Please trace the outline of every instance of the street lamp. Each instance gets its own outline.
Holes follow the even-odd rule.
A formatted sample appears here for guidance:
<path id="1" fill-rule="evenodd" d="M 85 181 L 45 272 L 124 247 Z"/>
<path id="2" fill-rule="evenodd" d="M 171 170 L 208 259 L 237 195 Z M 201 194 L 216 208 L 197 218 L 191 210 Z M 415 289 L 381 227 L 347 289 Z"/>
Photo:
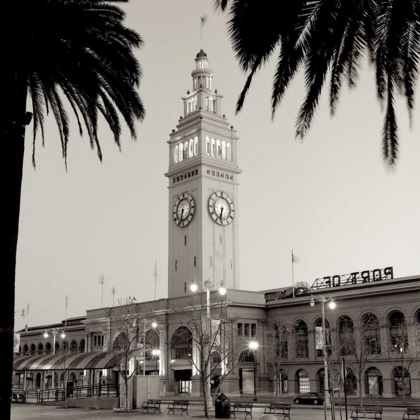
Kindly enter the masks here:
<path id="1" fill-rule="evenodd" d="M 249 343 L 249 347 L 252 352 L 253 352 L 254 366 L 254 401 L 257 401 L 256 388 L 256 350 L 257 350 L 259 346 L 258 342 L 254 341 L 252 341 Z"/>
<path id="2" fill-rule="evenodd" d="M 143 343 L 144 343 L 143 348 L 143 376 L 147 375 L 146 374 L 146 337 L 147 327 L 147 323 L 150 322 L 150 326 L 155 330 L 158 326 L 156 320 L 152 320 L 152 321 L 145 319 L 143 321 L 144 328 L 144 332 Z"/>
<path id="3" fill-rule="evenodd" d="M 332 297 L 327 299 L 323 296 L 315 298 L 312 294 L 311 297 L 310 306 L 313 307 L 315 306 L 315 299 L 321 303 L 322 313 L 322 325 L 323 345 L 324 367 L 324 414 L 325 420 L 327 417 L 327 409 L 330 405 L 329 387 L 328 374 L 328 366 L 327 357 L 328 357 L 326 349 L 327 349 L 326 339 L 325 316 L 325 303 L 328 302 L 330 303 L 328 305 L 330 309 L 334 309 L 336 307 L 336 303 L 334 301 Z"/>
<path id="4" fill-rule="evenodd" d="M 60 329 L 56 328 L 52 328 L 47 330 L 46 330 L 44 334 L 44 337 L 47 338 L 49 337 L 49 334 L 53 335 L 53 353 L 54 355 L 56 351 L 55 347 L 56 341 L 56 336 L 60 333 Z M 66 336 L 64 331 L 62 331 L 60 335 L 63 340 Z"/>
<path id="5" fill-rule="evenodd" d="M 206 291 L 206 299 L 207 325 L 206 327 L 208 332 L 210 333 L 211 327 L 210 301 L 210 293 L 213 288 L 213 284 L 210 280 L 206 280 L 204 283 L 199 280 L 194 278 L 190 286 L 190 290 L 195 293 L 198 289 L 198 283 L 200 283 L 203 291 Z M 210 361 L 207 359 L 206 374 L 207 379 L 206 384 L 207 406 L 209 407 L 212 402 L 211 393 L 210 376 L 211 372 Z M 219 283 L 220 285 L 218 290 L 220 295 L 225 296 L 226 292 L 223 281 Z M 210 358 L 210 354 L 208 354 L 208 358 Z M 203 374 L 203 372 L 200 373 Z"/>

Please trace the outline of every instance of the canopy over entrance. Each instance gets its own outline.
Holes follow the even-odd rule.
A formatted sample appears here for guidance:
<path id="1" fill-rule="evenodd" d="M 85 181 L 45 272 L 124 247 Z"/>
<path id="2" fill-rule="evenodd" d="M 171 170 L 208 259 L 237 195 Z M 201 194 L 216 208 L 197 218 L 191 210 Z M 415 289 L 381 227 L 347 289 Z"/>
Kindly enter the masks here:
<path id="1" fill-rule="evenodd" d="M 90 353 L 47 355 L 22 356 L 15 358 L 13 366 L 14 371 L 54 370 L 71 369 L 104 369 L 111 368 L 117 364 L 117 361 L 114 354 L 112 354 L 105 352 L 92 352 Z"/>

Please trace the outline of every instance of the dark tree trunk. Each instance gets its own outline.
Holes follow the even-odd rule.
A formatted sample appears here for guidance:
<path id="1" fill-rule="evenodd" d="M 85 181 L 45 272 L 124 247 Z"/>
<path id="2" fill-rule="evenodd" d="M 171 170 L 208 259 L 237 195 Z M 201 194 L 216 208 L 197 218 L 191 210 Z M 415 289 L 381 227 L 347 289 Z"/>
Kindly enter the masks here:
<path id="1" fill-rule="evenodd" d="M 25 119 L 27 88 L 27 78 L 24 72 L 18 71 L 18 66 L 13 63 L 13 56 L 1 71 L 3 109 L 0 114 L 0 137 L 3 161 L 2 206 L 3 214 L 2 218 L 3 228 L 2 240 L 4 244 L 5 259 L 3 267 L 4 271 L 0 296 L 0 341 L 3 351 L 3 368 L 0 377 L 0 419 L 5 420 L 10 419 L 13 364 L 15 292 L 15 278 L 20 206 L 25 134 Z"/>

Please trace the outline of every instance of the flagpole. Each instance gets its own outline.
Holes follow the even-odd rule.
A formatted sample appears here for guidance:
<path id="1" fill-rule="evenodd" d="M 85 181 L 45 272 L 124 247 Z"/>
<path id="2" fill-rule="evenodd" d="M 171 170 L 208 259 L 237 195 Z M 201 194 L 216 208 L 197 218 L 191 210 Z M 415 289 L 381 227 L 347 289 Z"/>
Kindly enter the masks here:
<path id="1" fill-rule="evenodd" d="M 293 294 L 293 298 L 295 298 L 295 294 L 294 279 L 294 271 L 293 262 L 294 264 L 293 248 L 291 251 L 291 257 L 292 273 L 292 282 Z"/>
<path id="2" fill-rule="evenodd" d="M 156 301 L 157 295 L 156 289 L 157 287 L 157 260 L 155 260 L 155 269 L 154 273 L 155 277 L 154 275 L 155 279 L 155 294 L 154 298 Z"/>

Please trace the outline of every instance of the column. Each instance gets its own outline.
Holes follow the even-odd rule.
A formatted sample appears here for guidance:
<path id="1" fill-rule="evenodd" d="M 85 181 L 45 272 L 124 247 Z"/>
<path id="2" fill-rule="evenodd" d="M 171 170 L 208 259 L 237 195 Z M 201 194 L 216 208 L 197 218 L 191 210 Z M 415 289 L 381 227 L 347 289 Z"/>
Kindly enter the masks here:
<path id="1" fill-rule="evenodd" d="M 167 373 L 167 367 L 166 365 L 168 357 L 167 356 L 167 334 L 166 325 L 165 328 L 160 329 L 159 332 L 159 348 L 160 352 L 159 359 L 159 376 L 165 376 Z"/>

